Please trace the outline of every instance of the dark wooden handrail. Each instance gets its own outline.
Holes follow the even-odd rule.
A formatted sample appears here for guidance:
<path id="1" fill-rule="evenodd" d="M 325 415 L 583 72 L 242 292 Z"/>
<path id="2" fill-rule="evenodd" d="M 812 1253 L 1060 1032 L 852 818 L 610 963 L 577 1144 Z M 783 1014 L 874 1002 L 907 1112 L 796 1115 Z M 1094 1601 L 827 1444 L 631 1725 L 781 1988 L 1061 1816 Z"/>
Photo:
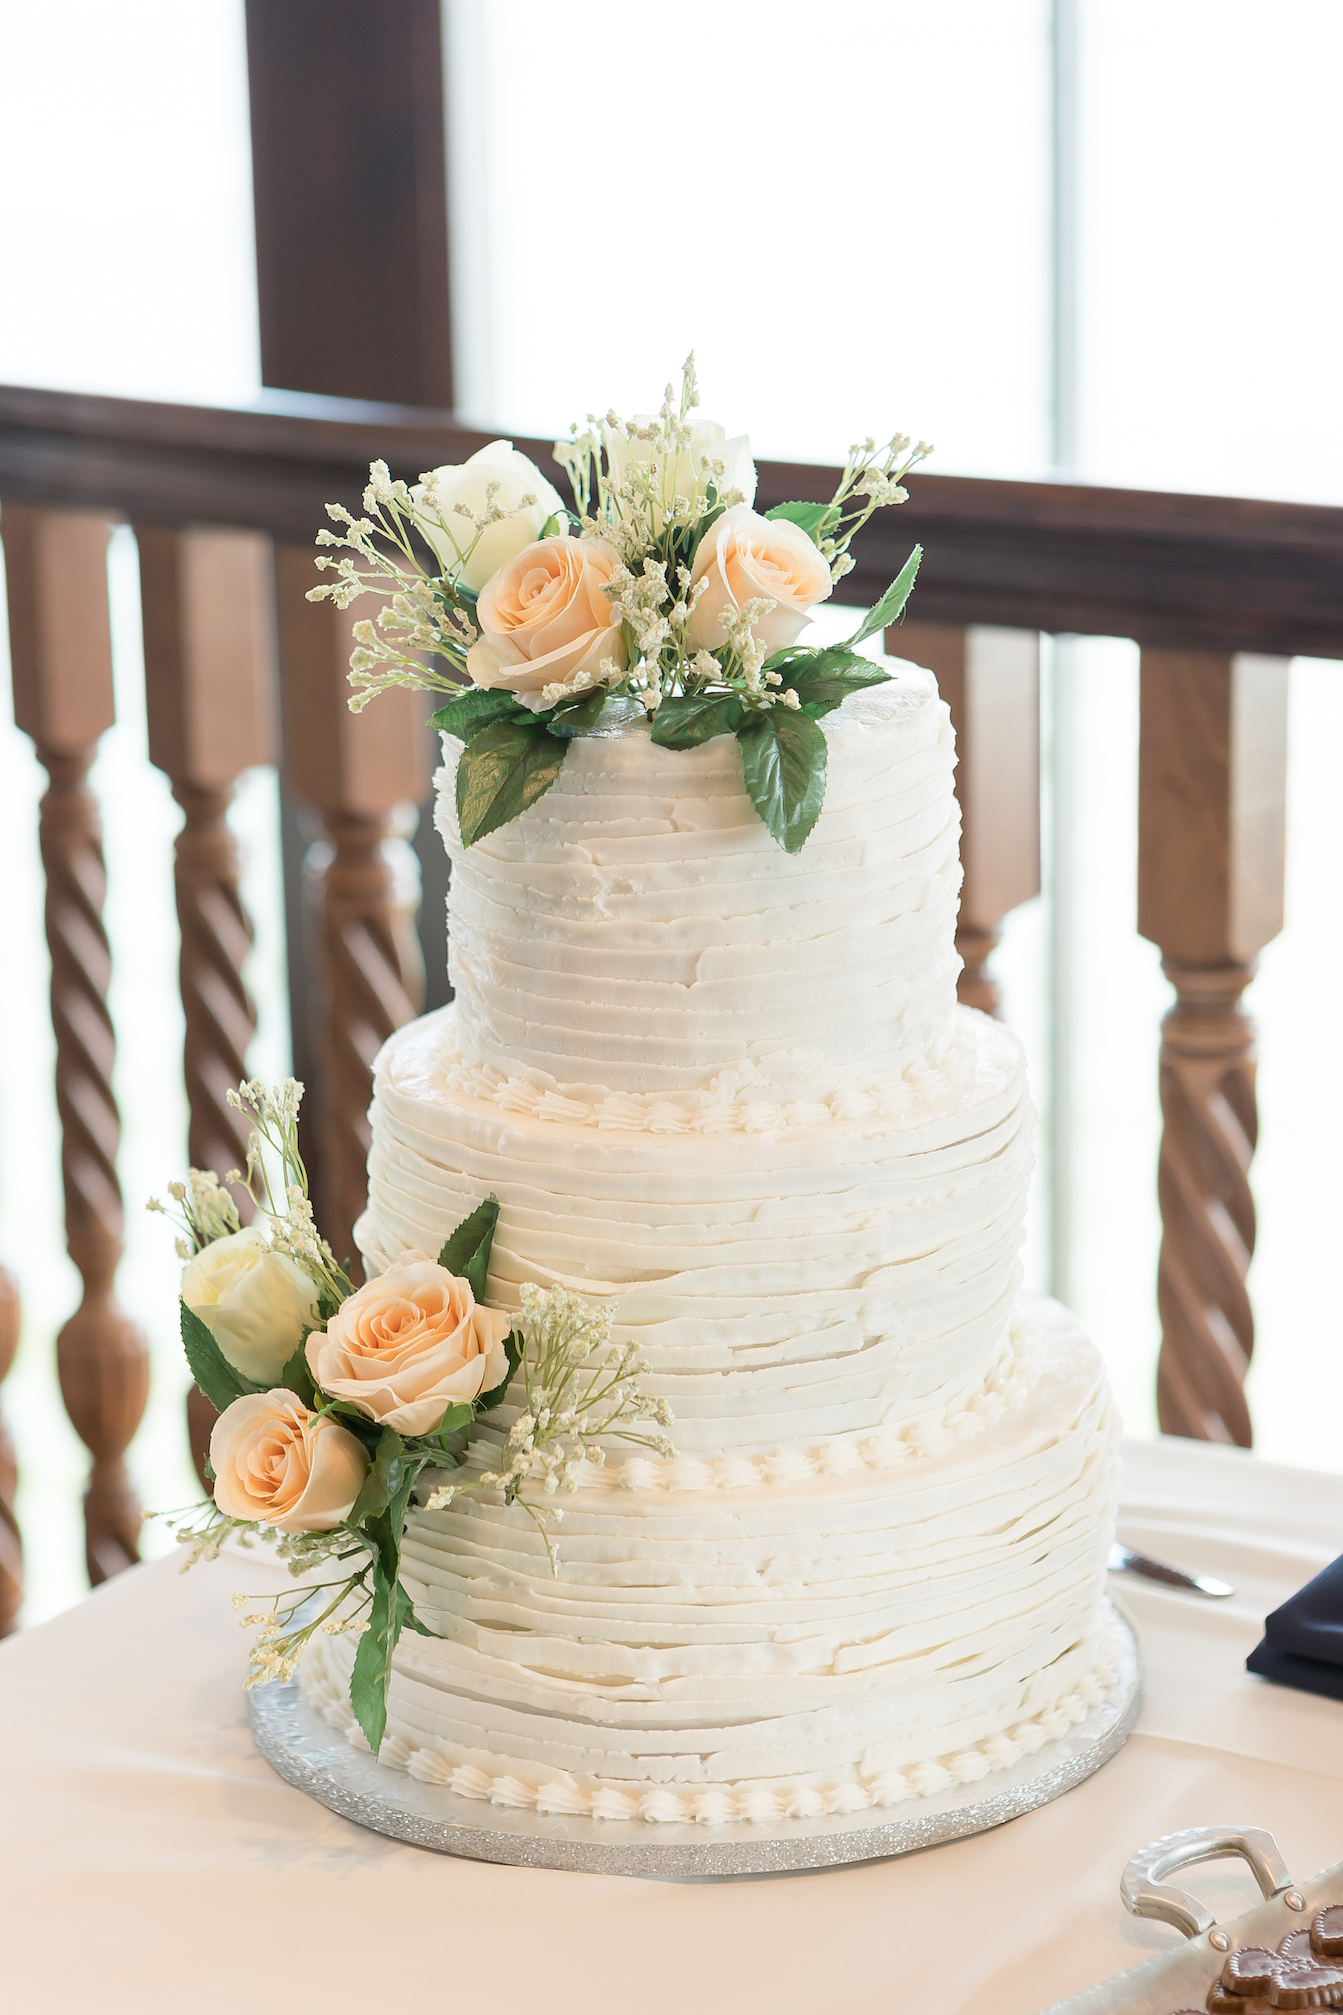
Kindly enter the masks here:
<path id="1" fill-rule="evenodd" d="M 860 542 L 845 600 L 868 603 L 890 582 L 916 538 L 926 546 L 916 608 L 922 621 L 1128 637 L 1145 646 L 1343 657 L 1343 507 L 1121 489 L 1050 476 L 1011 480 L 918 473 L 905 508 L 877 516 Z M 381 456 L 400 477 L 461 460 L 495 436 L 463 427 L 449 414 L 417 408 L 270 391 L 249 407 L 183 406 L 29 388 L 0 387 L 0 493 L 37 503 L 106 509 L 138 523 L 234 525 L 260 529 L 287 543 L 311 541 L 329 499 L 357 508 L 370 460 Z M 837 472 L 817 465 L 761 462 L 760 507 L 791 497 L 828 497 Z M 516 441 L 563 488 L 546 441 Z"/>

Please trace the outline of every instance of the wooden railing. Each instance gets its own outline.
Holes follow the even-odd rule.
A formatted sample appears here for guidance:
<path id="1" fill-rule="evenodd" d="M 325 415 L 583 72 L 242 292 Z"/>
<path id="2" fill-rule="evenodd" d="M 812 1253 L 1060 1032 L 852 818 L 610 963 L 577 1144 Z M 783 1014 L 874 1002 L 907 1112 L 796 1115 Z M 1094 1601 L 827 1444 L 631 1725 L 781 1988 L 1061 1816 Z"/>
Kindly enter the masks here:
<path id="1" fill-rule="evenodd" d="M 438 412 L 279 393 L 248 410 L 193 408 L 0 387 L 0 528 L 6 559 L 16 715 L 49 774 L 41 815 L 68 1242 L 85 1290 L 57 1344 L 62 1393 L 93 1460 L 86 1504 L 89 1574 L 96 1582 L 135 1556 L 138 1515 L 123 1459 L 147 1398 L 145 1343 L 113 1295 L 122 1231 L 99 822 L 86 774 L 112 714 L 105 547 L 112 522 L 132 524 L 139 545 L 152 761 L 166 774 L 185 817 L 175 850 L 191 1161 L 222 1173 L 240 1159 L 241 1139 L 224 1091 L 241 1076 L 254 1019 L 241 976 L 250 935 L 226 813 L 239 774 L 278 755 L 285 801 L 307 832 L 288 921 L 295 1062 L 310 1087 L 307 1122 L 322 1222 L 345 1243 L 363 1200 L 371 1061 L 382 1040 L 419 1009 L 423 975 L 397 850 L 396 808 L 425 798 L 431 752 L 419 696 L 395 695 L 356 719 L 345 708 L 351 617 L 308 602 L 315 533 L 329 499 L 357 508 L 373 456 L 404 477 L 469 455 L 486 440 Z M 1138 928 L 1159 947 L 1176 996 L 1161 1030 L 1159 1421 L 1167 1431 L 1248 1443 L 1243 1385 L 1254 1338 L 1245 1278 L 1255 1236 L 1249 1169 L 1256 1134 L 1254 1029 L 1239 1003 L 1261 947 L 1281 928 L 1287 661 L 1294 653 L 1343 658 L 1343 509 L 1114 490 L 1061 481 L 1012 482 L 920 475 L 908 506 L 868 527 L 844 598 L 865 603 L 887 586 L 916 537 L 925 547 L 917 616 L 890 639 L 895 650 L 935 668 L 956 720 L 963 819 L 962 998 L 993 1011 L 998 998 L 988 961 L 1007 912 L 1039 889 L 1039 633 L 1124 635 L 1142 646 Z M 12 1622 L 21 1583 L 10 1450 L 0 1428 L 0 1632 Z M 759 504 L 830 494 L 833 470 L 761 463 Z M 12 1282 L 0 1274 L 0 1378 L 12 1357 L 18 1318 Z M 559 484 L 547 443 L 518 441 Z M 198 1451 L 209 1417 L 197 1395 L 192 1434 Z"/>

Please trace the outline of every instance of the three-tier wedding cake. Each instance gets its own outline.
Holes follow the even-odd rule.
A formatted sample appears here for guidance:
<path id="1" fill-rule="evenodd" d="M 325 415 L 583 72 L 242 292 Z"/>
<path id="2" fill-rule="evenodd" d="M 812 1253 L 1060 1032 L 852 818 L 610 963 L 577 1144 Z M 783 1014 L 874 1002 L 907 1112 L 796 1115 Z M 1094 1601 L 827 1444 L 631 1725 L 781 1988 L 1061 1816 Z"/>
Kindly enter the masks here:
<path id="1" fill-rule="evenodd" d="M 573 740 L 559 778 L 528 810 L 464 848 L 452 788 L 462 744 L 446 735 L 438 821 L 453 860 L 449 954 L 456 1001 L 395 1034 L 377 1062 L 369 1207 L 357 1234 L 370 1273 L 438 1246 L 487 1193 L 500 1200 L 487 1299 L 511 1312 L 526 1281 L 616 1300 L 616 1335 L 635 1339 L 674 1418 L 674 1455 L 612 1445 L 608 1465 L 579 1464 L 552 1567 L 536 1524 L 492 1491 L 409 1513 L 401 1574 L 429 1636 L 404 1633 L 395 1651 L 382 1762 L 477 1799 L 553 1813 L 709 1823 L 880 1808 L 985 1776 L 1078 1721 L 1105 1694 L 1117 1655 L 1103 1584 L 1115 1504 L 1115 1421 L 1098 1355 L 1058 1305 L 1018 1292 L 1032 1121 L 1019 1044 L 1000 1024 L 955 1003 L 959 826 L 950 717 L 928 672 L 887 660 L 890 682 L 853 694 L 822 721 L 829 752 L 824 809 L 801 852 L 783 852 L 750 803 L 732 735 L 681 748 L 656 746 L 644 717 Z M 361 1742 L 348 1697 L 355 1638 L 315 1638 L 300 1675 L 317 1706 Z M 493 1465 L 521 1405 L 511 1393 L 477 1425 L 466 1468 Z"/>

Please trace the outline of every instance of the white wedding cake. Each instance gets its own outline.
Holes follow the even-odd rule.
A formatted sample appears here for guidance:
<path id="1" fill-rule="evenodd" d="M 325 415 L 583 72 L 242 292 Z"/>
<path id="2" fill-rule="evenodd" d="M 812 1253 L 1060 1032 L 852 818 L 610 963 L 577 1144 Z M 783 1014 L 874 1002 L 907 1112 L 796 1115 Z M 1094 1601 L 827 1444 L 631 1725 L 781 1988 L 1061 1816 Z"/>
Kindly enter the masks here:
<path id="1" fill-rule="evenodd" d="M 888 660 L 891 682 L 854 695 L 823 721 L 829 752 L 825 809 L 801 853 L 782 852 L 749 803 L 731 735 L 686 751 L 653 745 L 646 723 L 573 741 L 559 780 L 530 810 L 464 850 L 452 806 L 459 743 L 446 736 L 438 819 L 453 860 L 450 936 L 455 1003 L 394 1035 L 377 1062 L 369 1206 L 357 1233 L 371 1275 L 409 1251 L 427 1254 L 489 1193 L 500 1199 L 488 1300 L 511 1311 L 526 1281 L 616 1299 L 615 1335 L 635 1339 L 674 1418 L 671 1457 L 612 1443 L 606 1468 L 583 1463 L 557 1532 L 557 1571 L 532 1520 L 493 1491 L 409 1515 L 402 1575 L 431 1637 L 404 1633 L 396 1650 L 381 1761 L 471 1797 L 543 1812 L 710 1823 L 881 1808 L 985 1776 L 1077 1722 L 1106 1692 L 1118 1656 L 1103 1592 L 1116 1489 L 1116 1422 L 1098 1355 L 1058 1305 L 1018 1292 L 1032 1119 L 1017 1039 L 955 999 L 959 828 L 951 722 L 930 673 Z M 317 1638 L 301 1668 L 311 1698 L 362 1743 L 347 1697 L 355 1638 Z M 511 1399 L 480 1421 L 467 1465 L 494 1466 L 518 1404 Z"/>

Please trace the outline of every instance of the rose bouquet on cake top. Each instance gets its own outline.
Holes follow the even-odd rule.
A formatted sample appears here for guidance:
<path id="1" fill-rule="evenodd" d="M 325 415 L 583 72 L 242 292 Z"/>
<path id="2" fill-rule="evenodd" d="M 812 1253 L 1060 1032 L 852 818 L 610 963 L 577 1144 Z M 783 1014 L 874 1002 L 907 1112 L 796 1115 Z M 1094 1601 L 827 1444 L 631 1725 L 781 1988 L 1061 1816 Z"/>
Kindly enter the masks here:
<path id="1" fill-rule="evenodd" d="M 172 1521 L 193 1562 L 216 1556 L 229 1537 L 272 1539 L 296 1576 L 333 1564 L 336 1573 L 243 1618 L 260 1625 L 247 1682 L 291 1678 L 306 1643 L 317 1632 L 361 1631 L 350 1684 L 351 1705 L 375 1755 L 385 1727 L 392 1655 L 403 1627 L 433 1636 L 401 1578 L 401 1540 L 414 1494 L 438 1509 L 471 1492 L 497 1492 L 532 1518 L 555 1565 L 549 1525 L 563 1518 L 552 1497 L 580 1486 L 584 1464 L 602 1467 L 606 1437 L 670 1453 L 668 1404 L 641 1393 L 643 1364 L 633 1346 L 610 1342 L 612 1309 L 555 1287 L 523 1286 L 516 1317 L 487 1305 L 487 1277 L 499 1204 L 488 1197 L 447 1237 L 436 1259 L 412 1251 L 358 1289 L 315 1226 L 297 1134 L 302 1086 L 291 1080 L 277 1091 L 249 1082 L 228 1097 L 253 1123 L 246 1171 L 227 1180 L 195 1170 L 149 1207 L 175 1217 L 182 1231 L 181 1333 L 191 1375 L 220 1413 L 211 1433 L 207 1470 L 214 1498 Z M 507 1400 L 512 1410 L 493 1468 L 469 1452 L 474 1428 Z M 250 1199 L 257 1217 L 243 1226 L 229 1184 Z"/>
<path id="2" fill-rule="evenodd" d="M 878 508 L 905 501 L 904 476 L 931 451 L 898 435 L 879 451 L 872 439 L 853 447 L 830 502 L 783 502 L 762 515 L 753 508 L 757 480 L 748 441 L 699 416 L 692 356 L 677 400 L 670 385 L 658 415 L 623 421 L 612 411 L 554 446 L 573 493 L 571 506 L 510 442 L 493 442 L 460 466 L 438 468 L 408 486 L 375 461 L 359 520 L 341 505 L 326 506 L 339 531 L 319 530 L 317 544 L 345 549 L 316 561 L 336 576 L 308 593 L 343 608 L 369 591 L 384 598 L 376 617 L 357 622 L 350 675 L 356 711 L 380 690 L 408 684 L 452 695 L 432 721 L 464 742 L 455 785 L 462 842 L 468 846 L 533 805 L 558 777 L 571 740 L 644 712 L 656 744 L 682 750 L 727 733 L 739 741 L 745 789 L 773 837 L 790 853 L 801 849 L 824 804 L 827 746 L 818 721 L 853 692 L 888 678 L 860 647 L 899 618 L 915 581 L 920 548 L 846 642 L 819 648 L 805 642 L 811 612 L 852 568 L 851 540 Z"/>

